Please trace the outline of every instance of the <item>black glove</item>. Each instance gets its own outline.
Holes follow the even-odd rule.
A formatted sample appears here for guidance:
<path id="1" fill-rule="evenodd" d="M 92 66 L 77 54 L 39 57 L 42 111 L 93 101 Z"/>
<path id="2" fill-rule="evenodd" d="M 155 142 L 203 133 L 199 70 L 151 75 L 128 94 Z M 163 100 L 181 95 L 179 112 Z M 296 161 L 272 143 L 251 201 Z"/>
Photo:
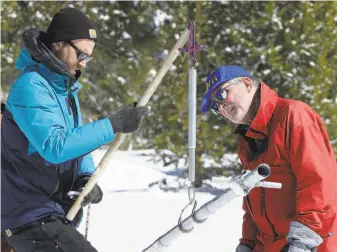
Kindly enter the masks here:
<path id="1" fill-rule="evenodd" d="M 98 185 L 99 184 L 95 184 L 95 185 L 89 193 L 85 196 L 83 201 L 81 205 L 83 207 L 90 203 L 96 204 L 100 202 L 101 201 L 103 197 L 103 193 L 101 189 Z M 90 176 L 85 176 L 81 177 L 75 182 L 74 189 L 76 191 L 81 192 L 90 178 Z"/>
<path id="2" fill-rule="evenodd" d="M 148 114 L 149 110 L 147 106 L 136 107 L 134 106 L 138 103 L 134 102 L 125 106 L 125 107 L 116 113 L 109 117 L 112 126 L 114 131 L 114 133 L 122 132 L 123 133 L 130 133 L 138 130 L 146 114 Z"/>

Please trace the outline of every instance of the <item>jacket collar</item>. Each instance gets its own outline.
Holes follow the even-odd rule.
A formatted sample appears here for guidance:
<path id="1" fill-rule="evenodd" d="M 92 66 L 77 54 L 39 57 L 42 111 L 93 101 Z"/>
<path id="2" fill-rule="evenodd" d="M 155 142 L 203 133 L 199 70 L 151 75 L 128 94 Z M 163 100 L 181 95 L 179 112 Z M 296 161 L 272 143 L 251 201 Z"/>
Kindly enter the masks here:
<path id="1" fill-rule="evenodd" d="M 268 137 L 268 125 L 271 118 L 275 109 L 277 103 L 278 97 L 277 93 L 266 85 L 263 81 L 260 86 L 260 106 L 256 116 L 253 121 L 250 125 L 240 125 L 236 128 L 235 133 L 243 135 L 252 138 L 258 139 L 262 139 Z"/>
<path id="2" fill-rule="evenodd" d="M 82 86 L 75 78 L 75 82 L 72 84 L 74 79 L 68 75 L 60 74 L 57 73 L 48 68 L 47 66 L 34 60 L 31 55 L 26 48 L 23 48 L 16 62 L 16 68 L 20 69 L 22 72 L 26 72 L 35 71 L 37 72 L 48 81 L 52 88 L 58 93 L 66 93 L 70 91 L 76 91 L 76 92 L 82 88 Z"/>
<path id="3" fill-rule="evenodd" d="M 49 80 L 52 84 L 54 89 L 59 92 L 72 91 L 78 90 L 82 87 L 77 81 L 81 73 L 75 77 L 70 74 L 63 62 L 58 59 L 45 45 L 43 42 L 45 36 L 46 36 L 44 32 L 38 30 L 38 29 L 33 28 L 24 32 L 22 36 L 24 41 L 25 47 L 21 52 L 18 58 L 16 63 L 16 67 L 22 71 L 34 71 L 40 70 L 39 72 L 45 79 Z"/>

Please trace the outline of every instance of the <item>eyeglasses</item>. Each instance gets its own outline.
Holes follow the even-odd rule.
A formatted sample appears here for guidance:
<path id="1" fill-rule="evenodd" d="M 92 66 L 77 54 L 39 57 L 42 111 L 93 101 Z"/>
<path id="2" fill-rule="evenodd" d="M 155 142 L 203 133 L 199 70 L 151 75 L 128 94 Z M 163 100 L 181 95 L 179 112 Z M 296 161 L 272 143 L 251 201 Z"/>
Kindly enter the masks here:
<path id="1" fill-rule="evenodd" d="M 80 61 L 85 61 L 85 63 L 87 63 L 91 60 L 92 60 L 93 57 L 88 55 L 88 54 L 85 53 L 80 50 L 70 41 L 64 41 L 68 44 L 73 48 L 75 49 L 77 56 L 77 60 Z"/>
<path id="2" fill-rule="evenodd" d="M 211 95 L 211 110 L 215 115 L 219 115 L 220 114 L 219 109 L 219 105 L 223 103 L 226 99 L 228 95 L 228 91 L 227 88 L 233 84 L 231 84 L 225 87 L 226 88 L 221 87 L 215 91 L 213 95 Z"/>
<path id="3" fill-rule="evenodd" d="M 232 86 L 234 84 L 241 82 L 243 79 L 243 77 L 237 77 L 225 83 L 219 88 L 211 95 L 211 105 L 210 109 L 214 114 L 219 115 L 220 113 L 219 109 L 219 105 L 223 104 L 225 101 L 228 95 L 228 87 Z"/>

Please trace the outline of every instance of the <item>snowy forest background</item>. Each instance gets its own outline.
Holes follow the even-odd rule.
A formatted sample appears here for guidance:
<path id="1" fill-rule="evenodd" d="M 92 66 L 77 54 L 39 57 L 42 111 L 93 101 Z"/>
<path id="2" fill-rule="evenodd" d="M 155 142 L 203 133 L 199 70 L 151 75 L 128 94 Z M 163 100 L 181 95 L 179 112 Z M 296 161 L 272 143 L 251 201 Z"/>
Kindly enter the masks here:
<path id="1" fill-rule="evenodd" d="M 189 2 L 143 1 L 80 1 L 72 2 L 50 1 L 10 1 L 1 3 L 1 85 L 2 91 L 8 91 L 11 84 L 18 74 L 14 67 L 16 59 L 22 47 L 21 35 L 26 29 L 34 27 L 46 31 L 49 23 L 54 14 L 62 8 L 68 6 L 78 8 L 85 12 L 96 25 L 99 36 L 99 43 L 94 52 L 94 60 L 90 62 L 80 80 L 85 87 L 79 94 L 85 122 L 109 115 L 124 105 L 138 99 L 150 83 L 179 36 L 192 20 L 196 20 L 196 34 L 198 43 L 205 45 L 203 50 L 197 54 L 198 65 L 198 108 L 205 89 L 204 80 L 209 73 L 222 64 L 239 64 L 252 72 L 255 78 L 263 80 L 283 97 L 302 100 L 314 108 L 324 120 L 335 152 L 337 148 L 337 2 L 246 2 L 208 1 Z M 178 58 L 173 67 L 167 74 L 149 102 L 152 110 L 150 117 L 144 121 L 138 133 L 130 135 L 123 145 L 123 149 L 155 149 L 156 153 L 153 158 L 167 165 L 176 164 L 179 169 L 179 160 L 187 159 L 188 147 L 188 108 L 187 104 L 188 88 L 188 63 Z M 197 170 L 198 180 L 214 174 L 228 175 L 239 172 L 240 165 L 235 155 L 237 145 L 236 136 L 232 134 L 235 126 L 223 119 L 210 114 L 202 115 L 198 110 L 197 121 Z"/>

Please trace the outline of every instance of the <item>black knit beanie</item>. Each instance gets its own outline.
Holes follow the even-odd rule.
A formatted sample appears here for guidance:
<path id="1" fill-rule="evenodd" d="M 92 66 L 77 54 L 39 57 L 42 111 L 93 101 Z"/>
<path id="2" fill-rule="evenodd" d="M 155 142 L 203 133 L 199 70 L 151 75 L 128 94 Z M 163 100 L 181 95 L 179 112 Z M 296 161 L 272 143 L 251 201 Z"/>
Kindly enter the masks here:
<path id="1" fill-rule="evenodd" d="M 97 42 L 98 39 L 96 30 L 93 25 L 89 19 L 84 13 L 79 10 L 72 8 L 66 8 L 62 9 L 57 13 L 56 13 L 48 27 L 47 34 L 47 44 L 49 45 L 55 42 L 70 40 L 81 39 L 89 39 Z"/>

